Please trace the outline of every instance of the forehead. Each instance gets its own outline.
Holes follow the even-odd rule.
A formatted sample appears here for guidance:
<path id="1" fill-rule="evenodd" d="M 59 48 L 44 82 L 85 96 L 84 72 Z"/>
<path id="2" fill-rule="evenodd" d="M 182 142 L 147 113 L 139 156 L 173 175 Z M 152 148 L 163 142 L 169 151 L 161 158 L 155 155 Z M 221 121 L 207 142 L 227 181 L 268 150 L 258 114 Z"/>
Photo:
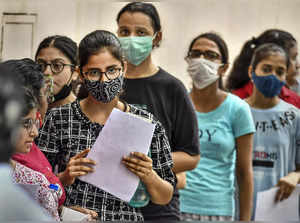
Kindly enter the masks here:
<path id="1" fill-rule="evenodd" d="M 40 50 L 39 54 L 37 55 L 37 59 L 43 59 L 47 61 L 49 61 L 57 59 L 61 59 L 65 61 L 69 61 L 69 60 L 65 55 L 64 53 L 63 53 L 58 49 L 54 47 L 49 47 L 45 48 L 42 48 L 44 49 Z"/>
<path id="2" fill-rule="evenodd" d="M 274 66 L 286 68 L 286 58 L 284 54 L 280 52 L 275 52 L 273 53 L 267 57 L 260 61 L 258 65 L 262 65 L 261 66 L 266 64 Z"/>
<path id="3" fill-rule="evenodd" d="M 93 68 L 97 68 L 104 69 L 110 66 L 115 65 L 121 65 L 121 61 L 120 61 L 113 56 L 109 50 L 105 49 L 101 49 L 97 54 L 93 55 L 91 55 L 88 59 L 88 63 L 83 67 Z"/>
<path id="4" fill-rule="evenodd" d="M 148 29 L 153 30 L 152 23 L 152 19 L 147 15 L 141 12 L 124 12 L 120 17 L 118 24 L 119 27 L 133 27 L 131 28 L 139 27 Z"/>
<path id="5" fill-rule="evenodd" d="M 215 51 L 220 53 L 218 46 L 215 42 L 206 38 L 200 38 L 196 40 L 192 47 L 192 49 L 197 49 L 210 50 Z"/>

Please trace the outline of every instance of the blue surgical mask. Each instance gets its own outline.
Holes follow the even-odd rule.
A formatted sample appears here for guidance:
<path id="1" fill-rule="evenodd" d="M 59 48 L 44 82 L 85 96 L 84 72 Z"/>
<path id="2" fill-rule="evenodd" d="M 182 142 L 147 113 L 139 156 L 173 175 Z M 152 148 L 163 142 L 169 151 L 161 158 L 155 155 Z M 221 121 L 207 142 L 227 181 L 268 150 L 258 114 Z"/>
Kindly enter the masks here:
<path id="1" fill-rule="evenodd" d="M 285 84 L 285 82 L 281 81 L 273 74 L 266 76 L 258 76 L 254 73 L 256 72 L 252 72 L 252 79 L 256 87 L 265 97 L 270 98 L 271 98 L 280 94 L 281 89 Z"/>
<path id="2" fill-rule="evenodd" d="M 119 37 L 119 39 L 121 43 L 122 48 L 124 51 L 126 58 L 128 62 L 136 66 L 140 64 L 148 57 L 151 52 L 153 47 L 152 42 L 155 37 L 155 34 L 154 37 L 150 36 L 139 37 L 135 36 L 127 37 Z"/>

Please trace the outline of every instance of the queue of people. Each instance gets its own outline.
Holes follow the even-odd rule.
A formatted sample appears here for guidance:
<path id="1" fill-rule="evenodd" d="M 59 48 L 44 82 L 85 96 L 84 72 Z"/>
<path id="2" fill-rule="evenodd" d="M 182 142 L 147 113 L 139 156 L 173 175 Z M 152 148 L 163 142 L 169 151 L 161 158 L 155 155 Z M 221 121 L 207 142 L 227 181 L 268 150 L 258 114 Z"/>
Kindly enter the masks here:
<path id="1" fill-rule="evenodd" d="M 300 97 L 297 92 L 299 76 L 297 40 L 287 31 L 276 29 L 265 30 L 262 34 L 247 41 L 236 59 L 224 84 L 224 78 L 229 68 L 229 47 L 221 36 L 214 32 L 201 33 L 192 40 L 183 59 L 187 64 L 187 74 L 192 80 L 192 88 L 188 91 L 179 80 L 152 61 L 152 50 L 159 50 L 163 34 L 159 14 L 153 3 L 133 2 L 124 6 L 115 17 L 118 26 L 117 35 L 105 30 L 96 30 L 86 35 L 78 44 L 68 37 L 59 35 L 48 36 L 39 44 L 34 60 L 28 59 L 10 60 L 0 63 L 0 78 L 2 107 L 0 116 L 1 142 L 0 172 L 6 177 L 7 185 L 16 185 L 10 188 L 28 200 L 29 210 L 34 211 L 32 217 L 23 212 L 16 218 L 0 209 L 0 219 L 23 220 L 51 220 L 61 221 L 61 212 L 65 207 L 87 215 L 89 220 L 112 221 L 141 221 L 154 220 L 213 221 L 254 220 L 258 192 L 278 187 L 275 202 L 280 202 L 290 197 L 300 180 Z M 94 172 L 100 164 L 87 156 L 114 109 L 137 116 L 155 125 L 148 155 L 134 150 L 120 161 L 128 171 L 137 176 L 147 192 L 150 202 L 137 206 L 79 178 Z M 17 186 L 29 185 L 37 187 L 36 193 L 27 194 Z M 7 86 L 18 86 L 19 92 L 10 92 Z M 0 190 L 1 204 L 6 193 Z M 79 88 L 72 83 L 80 83 Z"/>

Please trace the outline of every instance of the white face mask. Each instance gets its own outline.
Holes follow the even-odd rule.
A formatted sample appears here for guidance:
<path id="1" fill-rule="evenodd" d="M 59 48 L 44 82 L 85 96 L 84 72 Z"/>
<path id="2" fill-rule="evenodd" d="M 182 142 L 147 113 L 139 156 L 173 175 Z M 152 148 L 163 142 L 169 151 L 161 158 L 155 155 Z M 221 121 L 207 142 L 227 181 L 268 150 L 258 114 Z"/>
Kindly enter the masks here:
<path id="1" fill-rule="evenodd" d="M 218 70 L 221 65 L 223 64 L 219 64 L 202 58 L 198 58 L 194 59 L 187 58 L 186 60 L 188 64 L 188 66 L 187 70 L 193 81 L 194 86 L 198 89 L 202 89 L 217 81 L 219 79 Z"/>

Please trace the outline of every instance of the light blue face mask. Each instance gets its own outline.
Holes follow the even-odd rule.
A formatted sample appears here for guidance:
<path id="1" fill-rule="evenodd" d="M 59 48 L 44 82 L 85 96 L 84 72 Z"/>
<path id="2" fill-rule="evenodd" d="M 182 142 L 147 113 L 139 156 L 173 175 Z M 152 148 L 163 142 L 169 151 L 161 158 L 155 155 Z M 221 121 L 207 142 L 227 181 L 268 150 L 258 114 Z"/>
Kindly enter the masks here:
<path id="1" fill-rule="evenodd" d="M 119 37 L 119 39 L 121 43 L 122 48 L 124 51 L 126 58 L 128 62 L 136 66 L 140 64 L 148 57 L 152 50 L 153 46 L 152 42 L 155 37 L 157 35 L 154 35 L 154 37 L 150 36 L 139 37 L 135 36 L 127 37 Z"/>

